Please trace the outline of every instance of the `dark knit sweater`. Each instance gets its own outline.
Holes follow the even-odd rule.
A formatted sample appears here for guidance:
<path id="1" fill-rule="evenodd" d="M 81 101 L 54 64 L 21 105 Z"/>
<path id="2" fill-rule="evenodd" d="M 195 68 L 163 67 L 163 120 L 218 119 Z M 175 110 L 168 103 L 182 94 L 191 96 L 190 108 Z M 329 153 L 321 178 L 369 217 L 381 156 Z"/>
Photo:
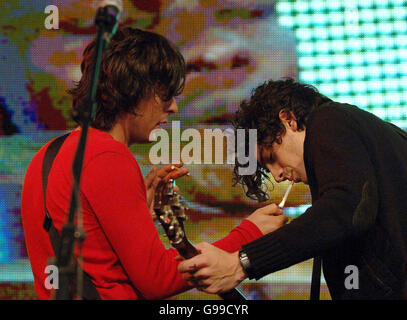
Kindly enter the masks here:
<path id="1" fill-rule="evenodd" d="M 333 299 L 407 299 L 407 135 L 397 127 L 369 113 L 350 105 L 336 103 L 331 101 L 322 105 L 310 114 L 306 127 L 306 135 L 304 143 L 304 159 L 313 205 L 301 216 L 274 232 L 243 246 L 247 253 L 253 268 L 248 277 L 258 279 L 268 274 L 317 256 L 322 256 L 324 276 Z M 359 288 L 350 290 L 345 288 L 345 279 L 350 275 L 344 271 L 348 265 L 357 266 L 359 273 Z M 362 197 L 362 188 L 366 186 Z"/>

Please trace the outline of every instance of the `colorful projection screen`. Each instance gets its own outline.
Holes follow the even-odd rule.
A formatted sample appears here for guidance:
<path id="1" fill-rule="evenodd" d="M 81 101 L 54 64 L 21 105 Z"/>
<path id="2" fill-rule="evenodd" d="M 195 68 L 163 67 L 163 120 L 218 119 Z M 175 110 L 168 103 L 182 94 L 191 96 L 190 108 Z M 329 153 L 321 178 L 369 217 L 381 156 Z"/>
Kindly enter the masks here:
<path id="1" fill-rule="evenodd" d="M 229 120 L 241 101 L 250 95 L 251 90 L 266 80 L 291 77 L 316 86 L 320 92 L 337 101 L 353 104 L 403 128 L 407 128 L 407 1 L 397 0 L 319 0 L 297 1 L 247 0 L 173 0 L 124 0 L 124 11 L 120 20 L 122 26 L 131 26 L 160 33 L 177 45 L 186 59 L 188 72 L 185 90 L 177 99 L 179 111 L 171 120 L 179 121 L 181 131 L 186 129 L 227 128 Z M 96 31 L 93 21 L 99 1 L 77 0 L 38 0 L 34 1 L 4 0 L 0 2 L 0 240 L 0 299 L 37 299 L 33 290 L 33 280 L 25 246 L 20 214 L 20 199 L 25 170 L 37 150 L 51 139 L 73 128 L 75 124 L 70 118 L 71 99 L 66 92 L 81 77 L 80 64 L 84 47 L 95 37 Z M 177 182 L 190 208 L 186 225 L 188 236 L 192 242 L 213 241 L 225 235 L 246 216 L 257 208 L 258 204 L 246 198 L 241 188 L 232 186 L 232 166 L 225 162 L 220 164 L 189 164 L 191 176 Z M 308 299 L 312 260 L 300 264 L 265 277 L 259 281 L 245 281 L 240 287 L 250 299 Z M 311 201 L 308 187 L 302 184 L 294 185 L 284 210 L 292 219 L 303 213 Z M 151 145 L 131 147 L 145 175 L 150 171 L 149 152 Z M 48 5 L 57 6 L 59 19 L 57 29 L 46 29 L 45 21 L 50 13 L 45 10 Z M 288 185 L 270 183 L 271 198 L 279 203 Z M 174 297 L 174 299 L 216 299 L 195 290 Z M 322 287 L 322 298 L 330 299 L 327 289 Z M 161 227 L 157 225 L 158 233 L 163 234 Z M 168 239 L 162 237 L 163 242 L 168 246 Z"/>

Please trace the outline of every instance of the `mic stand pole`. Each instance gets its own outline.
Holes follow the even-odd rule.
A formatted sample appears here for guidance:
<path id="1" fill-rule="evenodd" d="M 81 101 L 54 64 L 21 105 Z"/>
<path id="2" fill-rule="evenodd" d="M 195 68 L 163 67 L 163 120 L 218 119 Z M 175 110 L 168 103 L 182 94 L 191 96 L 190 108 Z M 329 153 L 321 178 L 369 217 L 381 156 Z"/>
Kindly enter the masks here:
<path id="1" fill-rule="evenodd" d="M 101 19 L 95 21 L 98 27 L 98 31 L 95 46 L 96 46 L 94 72 L 92 76 L 91 89 L 89 93 L 89 101 L 91 104 L 91 110 L 85 112 L 82 117 L 81 121 L 82 127 L 80 138 L 73 163 L 73 187 L 70 204 L 68 219 L 62 229 L 61 240 L 57 257 L 57 263 L 59 274 L 59 288 L 56 292 L 56 300 L 70 300 L 74 298 L 75 286 L 75 266 L 73 254 L 75 239 L 79 242 L 79 248 L 85 237 L 85 233 L 82 227 L 82 222 L 79 223 L 80 228 L 75 229 L 75 214 L 78 210 L 78 215 L 81 221 L 82 217 L 80 208 L 79 189 L 82 170 L 83 160 L 85 152 L 87 136 L 89 127 L 95 115 L 97 106 L 96 99 L 96 95 L 103 51 L 108 40 L 107 35 L 109 31 L 108 24 Z M 77 298 L 81 299 L 83 294 L 82 281 L 82 269 L 79 262 L 78 265 L 77 279 L 79 279 L 79 283 L 77 283 Z"/>

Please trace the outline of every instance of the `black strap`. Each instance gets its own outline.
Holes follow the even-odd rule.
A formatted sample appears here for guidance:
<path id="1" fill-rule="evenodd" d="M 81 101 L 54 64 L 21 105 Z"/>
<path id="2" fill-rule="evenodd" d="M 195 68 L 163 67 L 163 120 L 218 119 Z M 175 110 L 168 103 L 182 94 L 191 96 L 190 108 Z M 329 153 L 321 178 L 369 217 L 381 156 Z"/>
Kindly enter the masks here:
<path id="1" fill-rule="evenodd" d="M 42 167 L 42 181 L 44 201 L 45 213 L 45 217 L 44 221 L 43 226 L 48 233 L 52 224 L 52 220 L 47 209 L 46 202 L 46 194 L 48 179 L 49 174 L 54 160 L 59 150 L 67 137 L 68 137 L 69 133 L 55 139 L 55 140 L 51 142 L 46 151 L 44 157 Z"/>
<path id="2" fill-rule="evenodd" d="M 48 232 L 50 239 L 51 244 L 55 255 L 59 252 L 59 248 L 61 240 L 60 234 L 54 226 L 50 215 L 47 209 L 46 202 L 46 194 L 48 179 L 49 174 L 52 167 L 53 162 L 58 152 L 69 134 L 69 133 L 55 139 L 48 147 L 45 153 L 43 161 L 42 170 L 42 180 L 44 199 L 44 203 L 45 215 L 43 225 L 44 229 Z M 90 277 L 86 272 L 82 271 L 83 277 L 83 300 L 102 300 L 93 282 L 91 281 Z"/>
<path id="3" fill-rule="evenodd" d="M 320 289 L 321 269 L 321 257 L 314 257 L 313 261 L 313 265 L 312 278 L 310 296 L 310 300 L 319 300 L 320 298 Z"/>

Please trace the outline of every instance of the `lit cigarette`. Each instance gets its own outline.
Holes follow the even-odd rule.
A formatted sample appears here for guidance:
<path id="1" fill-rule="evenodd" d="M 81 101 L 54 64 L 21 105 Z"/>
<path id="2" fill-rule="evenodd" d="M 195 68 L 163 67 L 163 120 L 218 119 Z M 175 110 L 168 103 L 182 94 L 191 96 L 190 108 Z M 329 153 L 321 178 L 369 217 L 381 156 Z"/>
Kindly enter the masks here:
<path id="1" fill-rule="evenodd" d="M 289 186 L 288 187 L 282 200 L 278 206 L 281 210 L 283 208 L 290 192 L 294 183 L 294 181 L 291 181 Z"/>

